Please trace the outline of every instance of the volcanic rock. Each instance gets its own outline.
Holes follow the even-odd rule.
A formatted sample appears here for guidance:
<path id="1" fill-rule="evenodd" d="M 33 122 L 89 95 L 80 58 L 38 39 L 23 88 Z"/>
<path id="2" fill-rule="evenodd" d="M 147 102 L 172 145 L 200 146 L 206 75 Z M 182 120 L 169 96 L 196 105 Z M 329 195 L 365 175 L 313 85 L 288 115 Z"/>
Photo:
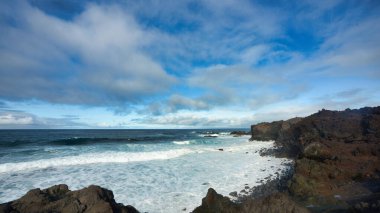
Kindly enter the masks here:
<path id="1" fill-rule="evenodd" d="M 294 174 L 288 184 L 290 195 L 309 206 L 313 206 L 313 211 L 353 211 L 357 211 L 374 212 L 379 211 L 377 203 L 380 202 L 380 160 L 380 107 L 366 107 L 356 110 L 334 111 L 324 110 L 292 123 L 285 128 L 282 127 L 283 121 L 254 125 L 252 127 L 252 138 L 264 138 L 275 140 L 278 148 L 276 155 L 295 158 Z"/>
<path id="2" fill-rule="evenodd" d="M 202 199 L 202 205 L 194 209 L 193 213 L 251 213 L 273 213 L 277 212 L 290 213 L 304 213 L 309 212 L 306 208 L 302 207 L 285 194 L 281 193 L 276 193 L 264 198 L 256 199 L 252 199 L 246 200 L 241 203 L 235 203 L 231 201 L 227 198 L 217 193 L 214 189 L 210 188 L 205 198 Z"/>
<path id="3" fill-rule="evenodd" d="M 62 184 L 60 185 L 56 185 L 46 189 L 40 190 L 39 188 L 31 190 L 19 199 L 6 203 L 0 205 L 0 213 L 49 213 L 53 212 L 72 213 L 110 213 L 114 212 L 119 213 L 139 213 L 133 206 L 126 206 L 115 202 L 112 191 L 93 185 L 83 189 L 75 191 L 70 191 L 67 185 Z"/>
<path id="4" fill-rule="evenodd" d="M 284 121 L 275 121 L 270 123 L 266 122 L 261 123 L 254 125 L 251 126 L 251 141 L 254 140 L 264 141 L 273 140 L 277 140 L 281 134 L 282 131 L 286 131 L 287 130 L 293 125 L 297 123 L 303 119 L 301 118 L 297 117 Z"/>

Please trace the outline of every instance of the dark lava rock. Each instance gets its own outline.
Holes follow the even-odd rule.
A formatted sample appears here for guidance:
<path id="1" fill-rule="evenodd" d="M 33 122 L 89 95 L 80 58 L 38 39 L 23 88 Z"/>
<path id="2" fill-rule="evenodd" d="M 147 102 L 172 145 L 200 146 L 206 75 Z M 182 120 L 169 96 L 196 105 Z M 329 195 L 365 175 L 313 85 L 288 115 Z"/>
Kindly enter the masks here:
<path id="1" fill-rule="evenodd" d="M 61 184 L 63 185 L 56 185 L 46 189 L 41 190 L 37 188 L 29 191 L 29 192 L 19 199 L 6 203 L 0 205 L 0 212 L 5 213 L 49 213 L 53 212 L 72 213 L 110 213 L 114 212 L 121 213 L 139 213 L 133 206 L 126 206 L 115 202 L 112 191 L 93 185 L 83 189 L 75 191 L 70 191 L 67 185 Z"/>
<path id="2" fill-rule="evenodd" d="M 280 136 L 281 132 L 287 130 L 293 125 L 297 123 L 303 119 L 301 118 L 296 117 L 285 121 L 275 121 L 270 123 L 266 122 L 261 123 L 254 125 L 251 126 L 251 139 L 249 140 L 257 140 L 261 141 L 276 140 Z"/>
<path id="3" fill-rule="evenodd" d="M 220 151 L 224 151 L 225 150 L 221 148 L 217 149 Z"/>
<path id="4" fill-rule="evenodd" d="M 313 211 L 319 212 L 324 211 L 372 211 L 377 208 L 377 199 L 371 199 L 379 196 L 380 190 L 373 190 L 380 188 L 380 107 L 366 107 L 361 109 L 340 111 L 323 110 L 283 127 L 284 121 L 252 125 L 252 138 L 267 138 L 276 141 L 277 150 L 274 154 L 283 157 L 289 157 L 295 159 L 295 171 L 288 185 L 290 195 L 308 205 L 313 206 Z M 371 187 L 368 186 L 367 182 L 372 182 Z"/>
<path id="5" fill-rule="evenodd" d="M 252 134 L 250 132 L 240 131 L 233 131 L 229 134 L 237 137 L 239 136 L 248 135 Z"/>
<path id="6" fill-rule="evenodd" d="M 214 189 L 210 188 L 205 198 L 202 199 L 202 205 L 194 209 L 193 213 L 262 213 L 273 213 L 277 212 L 290 213 L 304 213 L 309 212 L 307 209 L 302 207 L 285 194 L 281 193 L 276 193 L 264 198 L 247 200 L 242 203 L 235 203 L 231 201 L 226 197 L 224 197 L 216 192 Z"/>
<path id="7" fill-rule="evenodd" d="M 299 202 L 313 212 L 380 212 L 380 107 L 367 107 L 355 110 L 335 111 L 323 110 L 304 118 L 296 118 L 285 121 L 277 121 L 270 123 L 262 123 L 251 126 L 252 140 L 275 140 L 276 149 L 260 150 L 260 155 L 272 155 L 295 159 L 294 170 L 290 172 L 289 178 L 283 178 L 268 182 L 260 186 L 250 189 L 250 194 L 240 199 L 238 203 L 234 203 L 210 189 L 207 195 L 202 201 L 202 205 L 194 210 L 194 212 L 304 212 L 309 211 L 299 206 Z"/>
<path id="8" fill-rule="evenodd" d="M 236 197 L 238 196 L 238 193 L 235 191 L 228 194 L 231 196 Z"/>
<path id="9" fill-rule="evenodd" d="M 208 138 L 215 138 L 219 136 L 214 135 L 206 135 L 203 137 Z"/>

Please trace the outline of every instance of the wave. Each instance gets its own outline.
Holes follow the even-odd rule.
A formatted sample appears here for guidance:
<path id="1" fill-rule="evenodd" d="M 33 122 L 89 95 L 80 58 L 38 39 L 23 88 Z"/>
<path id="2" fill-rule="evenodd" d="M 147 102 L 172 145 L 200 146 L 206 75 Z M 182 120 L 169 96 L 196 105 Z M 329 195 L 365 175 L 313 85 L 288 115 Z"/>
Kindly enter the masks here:
<path id="1" fill-rule="evenodd" d="M 0 148 L 11 148 L 28 145 L 60 145 L 67 146 L 86 145 L 106 143 L 163 143 L 168 142 L 173 140 L 173 136 L 169 135 L 159 135 L 155 136 L 146 136 L 126 138 L 104 137 L 74 137 L 58 139 L 50 139 L 32 140 L 28 140 L 0 141 Z"/>
<path id="2" fill-rule="evenodd" d="M 0 147 L 3 148 L 13 148 L 26 145 L 33 143 L 32 141 L 26 140 L 14 140 L 12 141 L 0 141 Z"/>
<path id="3" fill-rule="evenodd" d="M 196 152 L 189 149 L 175 149 L 173 150 L 164 151 L 146 152 L 133 152 L 135 153 L 120 152 L 91 153 L 74 156 L 61 157 L 55 158 L 38 160 L 34 161 L 14 163 L 10 163 L 0 164 L 0 173 L 13 172 L 17 171 L 30 170 L 44 169 L 52 167 L 73 166 L 90 164 L 107 163 L 124 163 L 144 161 L 158 160 L 162 160 L 174 158 Z"/>
<path id="4" fill-rule="evenodd" d="M 154 143 L 161 142 L 166 142 L 172 139 L 172 137 L 162 136 L 157 137 L 151 136 L 144 136 L 146 137 L 126 138 L 95 138 L 77 137 L 55 140 L 48 142 L 49 144 L 54 145 L 84 145 L 100 143 L 142 143 L 147 142 L 145 143 L 156 142 Z"/>
<path id="5" fill-rule="evenodd" d="M 191 142 L 187 140 L 185 141 L 173 141 L 174 144 L 181 145 L 189 145 L 190 143 Z"/>

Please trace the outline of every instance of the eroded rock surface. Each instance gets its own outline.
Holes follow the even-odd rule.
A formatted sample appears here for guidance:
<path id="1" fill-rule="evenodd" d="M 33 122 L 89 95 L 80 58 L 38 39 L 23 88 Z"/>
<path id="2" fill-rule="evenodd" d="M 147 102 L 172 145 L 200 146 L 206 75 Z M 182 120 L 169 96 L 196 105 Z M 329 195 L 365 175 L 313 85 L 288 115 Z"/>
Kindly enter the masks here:
<path id="1" fill-rule="evenodd" d="M 249 140 L 257 140 L 261 141 L 276 140 L 280 137 L 282 132 L 287 130 L 293 125 L 297 123 L 303 119 L 301 118 L 297 117 L 284 121 L 278 121 L 270 122 L 265 122 L 254 125 L 251 126 L 251 139 Z"/>
<path id="2" fill-rule="evenodd" d="M 254 199 L 250 199 L 246 200 L 241 203 L 234 203 L 227 197 L 225 197 L 217 193 L 214 189 L 210 188 L 205 198 L 202 199 L 202 205 L 196 208 L 193 212 L 196 213 L 276 213 L 280 212 L 285 213 L 305 213 L 309 211 L 291 199 L 290 197 L 283 193 L 275 193 L 271 195 L 267 196 L 263 198 Z"/>
<path id="3" fill-rule="evenodd" d="M 118 213 L 139 213 L 133 206 L 126 206 L 115 202 L 112 191 L 93 185 L 83 189 L 75 191 L 70 191 L 67 185 L 61 184 L 63 185 L 56 185 L 46 189 L 41 190 L 39 189 L 32 189 L 19 199 L 8 203 L 0 204 L 0 212 L 5 213 L 49 213 L 53 212 L 72 213 L 109 213 L 113 212 Z"/>
<path id="4" fill-rule="evenodd" d="M 291 196 L 309 206 L 316 212 L 330 211 L 345 211 L 376 212 L 380 211 L 380 156 L 380 107 L 367 107 L 357 110 L 334 111 L 324 110 L 294 122 L 289 122 L 285 129 L 282 125 L 284 121 L 252 125 L 252 138 L 266 138 L 270 140 L 276 140 L 276 145 L 280 148 L 276 155 L 294 158 L 295 162 L 294 174 L 288 184 L 288 190 Z"/>

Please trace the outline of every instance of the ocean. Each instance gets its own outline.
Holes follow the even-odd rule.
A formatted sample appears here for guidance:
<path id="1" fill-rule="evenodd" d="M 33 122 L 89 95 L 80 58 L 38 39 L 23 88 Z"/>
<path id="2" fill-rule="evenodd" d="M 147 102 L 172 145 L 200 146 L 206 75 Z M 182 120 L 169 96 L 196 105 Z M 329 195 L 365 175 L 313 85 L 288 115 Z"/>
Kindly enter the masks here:
<path id="1" fill-rule="evenodd" d="M 67 184 L 72 191 L 94 184 L 112 190 L 114 194 L 116 202 L 132 205 L 142 212 L 189 212 L 201 204 L 201 199 L 206 195 L 208 188 L 212 187 L 219 193 L 234 199 L 229 193 L 235 191 L 240 195 L 246 195 L 245 188 L 262 184 L 262 180 L 270 180 L 276 172 L 283 174 L 288 168 L 289 160 L 285 159 L 259 155 L 259 150 L 272 147 L 274 142 L 249 141 L 249 136 L 234 137 L 228 129 L 214 130 L 179 130 L 0 130 L 0 204 L 19 198 L 29 190 L 35 188 L 46 188 L 56 184 Z"/>

